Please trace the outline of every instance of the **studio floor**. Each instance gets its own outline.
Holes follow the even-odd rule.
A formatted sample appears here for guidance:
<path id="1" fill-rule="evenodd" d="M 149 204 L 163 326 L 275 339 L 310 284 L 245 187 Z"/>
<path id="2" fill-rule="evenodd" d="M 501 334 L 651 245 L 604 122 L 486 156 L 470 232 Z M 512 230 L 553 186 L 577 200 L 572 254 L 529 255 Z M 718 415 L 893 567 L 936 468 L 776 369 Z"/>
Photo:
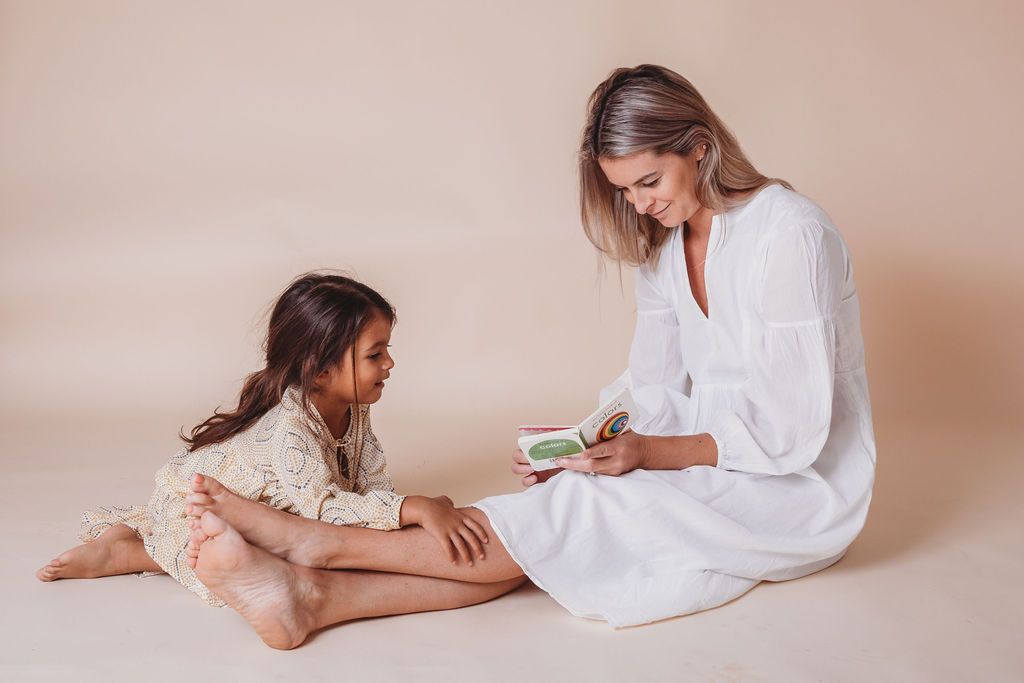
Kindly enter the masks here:
<path id="1" fill-rule="evenodd" d="M 879 463 L 874 502 L 866 528 L 841 562 L 819 574 L 783 584 L 762 584 L 735 602 L 708 612 L 617 632 L 603 623 L 574 618 L 532 585 L 493 602 L 463 610 L 367 620 L 323 630 L 294 652 L 267 649 L 235 612 L 207 607 L 167 577 L 140 579 L 133 576 L 42 584 L 33 577 L 37 567 L 73 543 L 80 510 L 93 504 L 143 502 L 160 457 L 144 446 L 154 433 L 166 434 L 166 423 L 8 420 L 2 422 L 4 555 L 2 564 L 3 607 L 0 681 L 214 680 L 225 674 L 232 680 L 471 681 L 575 680 L 604 681 L 1018 681 L 1024 679 L 1024 593 L 1019 582 L 1024 573 L 1021 431 L 891 422 L 877 425 Z M 485 469 L 495 491 L 512 490 L 505 465 Z M 469 503 L 487 481 L 448 491 L 459 504 Z"/>

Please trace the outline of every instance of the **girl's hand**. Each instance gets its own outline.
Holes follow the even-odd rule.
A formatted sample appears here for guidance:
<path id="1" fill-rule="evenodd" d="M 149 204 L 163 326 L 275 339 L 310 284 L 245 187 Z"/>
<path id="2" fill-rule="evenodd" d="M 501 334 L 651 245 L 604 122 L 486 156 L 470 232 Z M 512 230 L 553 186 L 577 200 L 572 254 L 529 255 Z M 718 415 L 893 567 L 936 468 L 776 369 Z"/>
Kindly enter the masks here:
<path id="1" fill-rule="evenodd" d="M 513 454 L 513 463 L 511 468 L 512 472 L 522 477 L 521 482 L 524 487 L 528 487 L 534 484 L 545 481 L 561 471 L 561 468 L 546 470 L 539 472 L 535 472 L 530 465 L 525 455 L 518 447 Z"/>
<path id="2" fill-rule="evenodd" d="M 477 521 L 455 508 L 450 498 L 443 496 L 432 498 L 420 496 L 408 496 L 403 504 L 401 512 L 401 525 L 418 524 L 434 537 L 441 546 L 450 562 L 456 564 L 460 558 L 470 566 L 474 566 L 473 555 L 482 560 L 485 556 L 483 545 L 489 542 L 486 532 Z"/>
<path id="3" fill-rule="evenodd" d="M 649 452 L 648 437 L 628 431 L 613 439 L 596 445 L 576 456 L 559 458 L 554 461 L 566 470 L 615 476 L 643 468 Z"/>

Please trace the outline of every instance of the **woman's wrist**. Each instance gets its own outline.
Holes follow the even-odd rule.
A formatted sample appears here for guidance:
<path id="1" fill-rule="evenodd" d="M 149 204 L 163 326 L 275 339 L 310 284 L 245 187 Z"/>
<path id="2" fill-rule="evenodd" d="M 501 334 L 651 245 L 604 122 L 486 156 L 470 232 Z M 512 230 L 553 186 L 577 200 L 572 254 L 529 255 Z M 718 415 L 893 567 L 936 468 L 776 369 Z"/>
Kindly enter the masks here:
<path id="1" fill-rule="evenodd" d="M 641 468 L 651 470 L 685 469 L 695 465 L 716 466 L 718 456 L 716 443 L 709 433 L 684 436 L 644 436 L 642 442 Z"/>

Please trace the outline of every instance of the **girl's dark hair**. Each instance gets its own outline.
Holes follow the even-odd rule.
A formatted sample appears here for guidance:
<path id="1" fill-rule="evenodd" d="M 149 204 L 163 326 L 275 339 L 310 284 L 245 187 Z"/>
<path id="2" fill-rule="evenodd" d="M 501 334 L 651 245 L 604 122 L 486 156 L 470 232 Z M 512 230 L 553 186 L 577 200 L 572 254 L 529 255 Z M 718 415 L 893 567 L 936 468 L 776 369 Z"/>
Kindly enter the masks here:
<path id="1" fill-rule="evenodd" d="M 229 413 L 218 411 L 192 429 L 190 436 L 180 434 L 190 451 L 224 441 L 252 425 L 264 414 L 280 402 L 285 391 L 291 385 L 297 385 L 301 391 L 303 407 L 310 416 L 309 401 L 317 375 L 340 362 L 344 352 L 351 350 L 355 368 L 355 341 L 370 320 L 380 314 L 393 326 L 396 318 L 394 307 L 377 292 L 365 285 L 342 275 L 311 272 L 299 276 L 289 284 L 274 305 L 265 342 L 266 367 L 248 376 L 239 395 L 237 408 Z M 352 419 L 358 420 L 357 405 L 352 412 Z"/>

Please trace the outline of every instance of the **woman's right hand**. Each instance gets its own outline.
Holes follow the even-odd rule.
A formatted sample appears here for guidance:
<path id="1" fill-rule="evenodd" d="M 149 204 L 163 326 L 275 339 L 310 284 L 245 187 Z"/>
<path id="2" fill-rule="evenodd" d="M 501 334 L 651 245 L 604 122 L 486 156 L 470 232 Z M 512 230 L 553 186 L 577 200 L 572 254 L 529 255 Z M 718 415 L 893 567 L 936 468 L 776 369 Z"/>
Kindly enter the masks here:
<path id="1" fill-rule="evenodd" d="M 521 482 L 524 487 L 528 487 L 537 483 L 543 482 L 562 471 L 562 468 L 551 469 L 538 472 L 534 471 L 528 462 L 526 457 L 521 450 L 517 448 L 513 454 L 513 463 L 511 469 L 513 473 L 521 476 Z"/>

